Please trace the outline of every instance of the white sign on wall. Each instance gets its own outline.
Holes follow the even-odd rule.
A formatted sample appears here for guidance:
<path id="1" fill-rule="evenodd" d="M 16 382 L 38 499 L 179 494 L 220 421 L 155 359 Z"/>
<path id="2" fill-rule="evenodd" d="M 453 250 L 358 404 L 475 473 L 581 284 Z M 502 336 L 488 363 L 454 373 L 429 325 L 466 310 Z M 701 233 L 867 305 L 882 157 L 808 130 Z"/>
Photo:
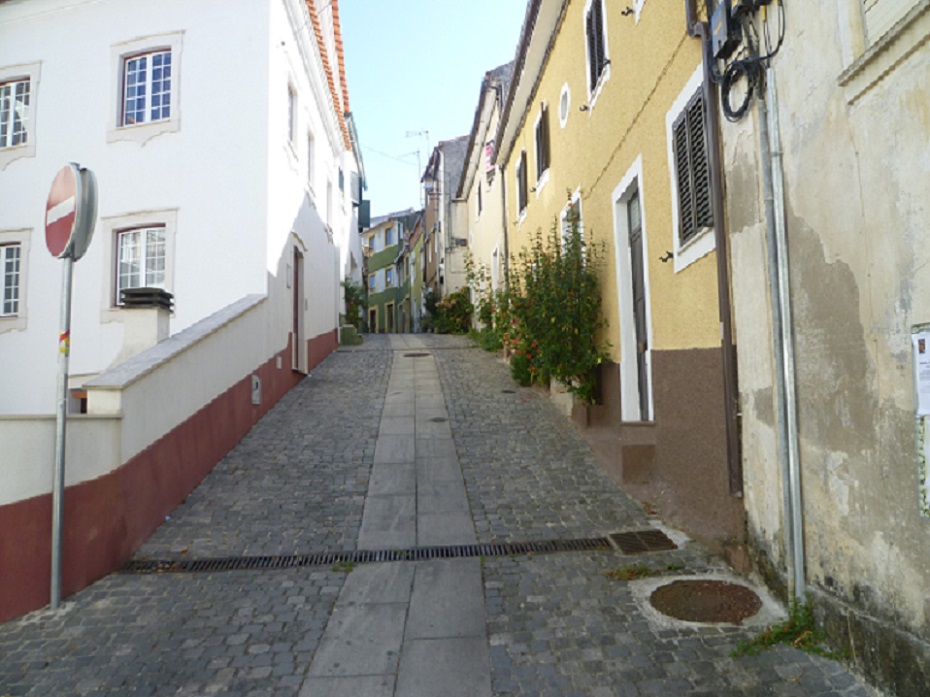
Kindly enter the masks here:
<path id="1" fill-rule="evenodd" d="M 916 406 L 916 436 L 919 498 L 918 502 L 921 515 L 930 519 L 930 456 L 930 438 L 928 438 L 928 422 L 930 422 L 930 325 L 920 325 L 912 327 L 912 343 L 914 359 L 915 398 Z"/>

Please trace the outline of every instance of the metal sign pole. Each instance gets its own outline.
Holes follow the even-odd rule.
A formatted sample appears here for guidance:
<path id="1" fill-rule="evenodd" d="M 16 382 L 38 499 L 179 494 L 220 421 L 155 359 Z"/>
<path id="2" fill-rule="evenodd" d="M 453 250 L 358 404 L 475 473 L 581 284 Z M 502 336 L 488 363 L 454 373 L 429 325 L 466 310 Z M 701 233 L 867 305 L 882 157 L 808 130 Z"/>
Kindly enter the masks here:
<path id="1" fill-rule="evenodd" d="M 57 393 L 56 444 L 52 498 L 51 590 L 50 605 L 53 610 L 60 606 L 62 578 L 62 539 L 65 485 L 65 460 L 68 405 L 68 371 L 70 347 L 71 306 L 73 266 L 86 252 L 92 238 L 96 218 L 97 202 L 96 179 L 92 171 L 73 162 L 60 169 L 54 178 L 45 209 L 46 244 L 52 256 L 64 260 L 61 302 Z"/>
<path id="2" fill-rule="evenodd" d="M 66 423 L 68 410 L 68 379 L 70 340 L 72 282 L 74 261 L 69 253 L 64 258 L 60 321 L 58 372 L 58 399 L 56 423 L 56 453 L 53 486 L 53 497 L 51 579 L 51 594 L 50 603 L 52 610 L 59 607 L 61 596 L 61 569 L 63 514 L 64 504 Z"/>

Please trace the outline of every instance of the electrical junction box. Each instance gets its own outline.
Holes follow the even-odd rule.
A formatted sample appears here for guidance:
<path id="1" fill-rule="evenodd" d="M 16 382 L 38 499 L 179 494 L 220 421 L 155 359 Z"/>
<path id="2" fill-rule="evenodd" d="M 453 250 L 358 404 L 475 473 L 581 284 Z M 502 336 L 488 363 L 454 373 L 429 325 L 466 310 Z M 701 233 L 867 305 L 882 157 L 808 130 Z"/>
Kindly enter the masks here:
<path id="1" fill-rule="evenodd" d="M 732 17 L 730 0 L 722 0 L 717 6 L 711 18 L 711 28 L 712 32 L 711 43 L 712 52 L 715 59 L 725 59 L 738 47 L 741 41 L 741 32 L 738 22 Z"/>
<path id="2" fill-rule="evenodd" d="M 730 16 L 736 18 L 742 13 L 750 13 L 759 10 L 762 6 L 769 5 L 772 0 L 731 0 L 731 7 Z"/>

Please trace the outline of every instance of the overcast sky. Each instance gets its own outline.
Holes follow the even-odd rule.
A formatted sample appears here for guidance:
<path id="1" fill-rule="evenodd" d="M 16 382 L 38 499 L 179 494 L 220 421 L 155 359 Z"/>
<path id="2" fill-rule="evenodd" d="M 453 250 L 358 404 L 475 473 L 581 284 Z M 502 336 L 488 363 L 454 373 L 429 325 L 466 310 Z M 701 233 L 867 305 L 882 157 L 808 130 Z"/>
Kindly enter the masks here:
<path id="1" fill-rule="evenodd" d="M 514 59 L 527 0 L 341 0 L 339 6 L 351 110 L 355 119 L 365 165 L 372 216 L 420 206 L 419 178 L 435 143 L 470 133 L 484 72 Z M 406 133 L 429 132 L 414 136 Z"/>

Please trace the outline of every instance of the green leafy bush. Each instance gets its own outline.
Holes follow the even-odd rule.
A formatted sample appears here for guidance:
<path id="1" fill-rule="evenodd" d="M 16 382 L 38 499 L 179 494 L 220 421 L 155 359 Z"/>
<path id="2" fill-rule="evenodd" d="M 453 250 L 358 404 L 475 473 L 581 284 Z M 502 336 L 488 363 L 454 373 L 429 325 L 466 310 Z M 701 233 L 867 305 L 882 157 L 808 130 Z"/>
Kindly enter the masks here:
<path id="1" fill-rule="evenodd" d="M 506 297 L 499 297 L 493 306 L 493 324 L 501 329 L 504 346 L 511 352 L 511 368 L 515 380 L 521 384 L 536 383 L 544 384 L 555 378 L 586 402 L 594 402 L 596 395 L 596 369 L 606 358 L 606 348 L 598 343 L 598 334 L 606 324 L 601 312 L 601 300 L 597 275 L 599 260 L 594 247 L 585 242 L 574 207 L 570 205 L 564 230 L 556 220 L 547 236 L 538 231 L 530 248 L 521 250 L 512 266 L 509 291 Z"/>

